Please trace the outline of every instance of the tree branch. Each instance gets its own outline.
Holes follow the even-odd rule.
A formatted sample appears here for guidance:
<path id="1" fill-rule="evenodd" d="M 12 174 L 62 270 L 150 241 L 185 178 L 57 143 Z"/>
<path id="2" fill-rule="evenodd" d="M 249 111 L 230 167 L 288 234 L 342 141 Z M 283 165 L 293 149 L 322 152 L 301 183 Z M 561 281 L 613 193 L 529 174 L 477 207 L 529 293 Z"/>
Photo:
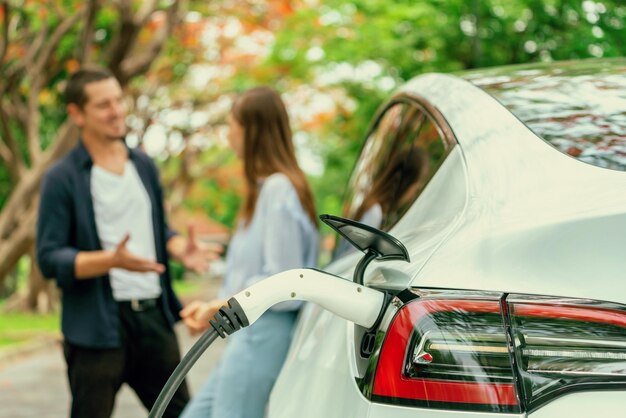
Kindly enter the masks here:
<path id="1" fill-rule="evenodd" d="M 34 201 L 33 204 L 26 212 L 22 214 L 21 221 L 18 225 L 14 233 L 8 238 L 4 239 L 0 237 L 0 282 L 11 271 L 13 270 L 16 264 L 21 257 L 28 249 L 33 242 L 35 237 L 35 228 L 37 217 L 37 209 Z"/>
<path id="2" fill-rule="evenodd" d="M 18 150 L 16 142 L 10 130 L 9 122 L 9 118 L 4 108 L 0 105 L 0 127 L 4 141 L 4 144 L 0 143 L 4 149 L 2 152 L 5 162 L 14 180 L 17 182 L 21 177 L 26 168 Z"/>
<path id="3" fill-rule="evenodd" d="M 2 34 L 0 37 L 0 64 L 4 63 L 4 59 L 8 48 L 9 40 L 8 36 L 9 32 L 9 19 L 10 7 L 8 3 L 4 0 L 0 1 L 0 12 L 1 10 L 3 15 L 2 24 Z"/>
<path id="4" fill-rule="evenodd" d="M 83 17 L 87 9 L 83 6 L 79 12 L 62 20 L 49 38 L 48 42 L 40 53 L 38 58 L 35 63 L 35 67 L 32 71 L 42 72 L 43 71 L 53 53 L 64 35 Z"/>
<path id="5" fill-rule="evenodd" d="M 134 21 L 131 5 L 129 0 L 119 0 L 115 2 L 120 14 L 121 28 L 111 48 L 108 62 L 108 66 L 123 86 L 121 74 L 120 66 L 131 47 L 135 43 L 139 30 Z"/>
<path id="6" fill-rule="evenodd" d="M 42 164 L 46 168 L 59 158 L 67 153 L 76 143 L 79 136 L 79 132 L 76 126 L 71 121 L 66 121 L 59 129 L 57 134 L 53 142 L 46 150 L 42 159 Z"/>
<path id="7" fill-rule="evenodd" d="M 84 63 L 88 61 L 90 52 L 90 48 L 93 37 L 96 16 L 100 8 L 100 1 L 96 0 L 87 1 L 85 14 L 86 20 L 83 31 L 80 37 L 79 45 L 77 53 L 77 58 L 80 63 Z"/>
<path id="8" fill-rule="evenodd" d="M 157 0 L 144 0 L 141 7 L 137 13 L 134 19 L 135 25 L 139 27 L 143 27 L 148 21 L 151 15 L 156 9 L 157 4 Z"/>
<path id="9" fill-rule="evenodd" d="M 43 26 L 37 35 L 28 49 L 24 60 L 25 68 L 30 75 L 35 71 L 33 67 L 34 67 L 37 55 L 41 49 L 48 34 L 48 24 L 47 20 L 43 20 L 42 25 Z"/>
<path id="10" fill-rule="evenodd" d="M 23 171 L 23 166 L 20 161 L 15 159 L 9 147 L 2 142 L 0 142 L 0 160 L 4 162 L 5 165 L 8 169 L 12 184 L 14 184 L 18 182 L 20 178 Z"/>
<path id="11" fill-rule="evenodd" d="M 174 27 L 179 23 L 179 2 L 173 2 L 166 11 L 166 18 L 165 27 L 160 30 L 154 37 L 149 46 L 145 48 L 145 52 L 141 54 L 128 57 L 121 63 L 121 67 L 120 78 L 123 84 L 131 78 L 148 70 L 153 61 L 154 61 L 161 51 L 167 38 L 172 34 Z"/>
<path id="12" fill-rule="evenodd" d="M 48 6 L 53 8 L 56 16 L 61 16 L 65 14 L 64 10 L 62 8 L 59 3 L 61 3 L 57 0 L 48 0 Z"/>
<path id="13" fill-rule="evenodd" d="M 10 109 L 5 107 L 4 110 L 11 120 L 12 119 L 21 124 L 24 129 L 28 122 L 28 117 L 26 104 L 23 101 L 17 89 L 18 81 L 14 80 L 14 86 L 9 92 L 10 96 L 10 101 L 11 105 Z"/>
<path id="14" fill-rule="evenodd" d="M 16 63 L 12 63 L 12 65 L 7 68 L 2 68 L 3 74 L 5 88 L 12 85 L 8 80 L 16 80 L 21 79 L 23 72 L 26 67 L 25 60 L 21 60 Z"/>
<path id="15" fill-rule="evenodd" d="M 28 150 L 31 164 L 35 164 L 39 160 L 41 152 L 39 137 L 39 128 L 41 119 L 41 115 L 38 111 L 38 97 L 34 94 L 30 94 L 28 98 L 28 106 L 27 104 L 29 120 L 26 126 L 27 140 Z M 37 95 L 40 91 L 36 91 Z"/>
<path id="16" fill-rule="evenodd" d="M 31 164 L 33 164 L 39 160 L 41 153 L 41 147 L 39 135 L 39 131 L 41 115 L 38 110 L 39 100 L 39 94 L 44 85 L 47 80 L 47 73 L 45 69 L 54 51 L 63 37 L 83 16 L 85 12 L 85 6 L 77 14 L 64 18 L 55 29 L 47 42 L 42 48 L 35 63 L 29 69 L 28 74 L 31 81 L 31 87 L 29 93 L 27 102 L 28 122 L 26 126 L 27 137 L 27 141 Z"/>
<path id="17" fill-rule="evenodd" d="M 5 165 L 7 165 L 12 173 L 14 171 L 11 167 L 12 162 L 13 160 L 11 151 L 9 149 L 2 140 L 2 138 L 0 135 L 0 159 L 2 159 Z"/>
<path id="18" fill-rule="evenodd" d="M 0 213 L 0 240 L 4 239 L 11 234 L 17 223 L 17 219 L 21 216 L 24 205 L 32 199 L 32 195 L 36 193 L 43 175 L 51 164 L 67 152 L 76 141 L 78 137 L 78 131 L 74 125 L 69 122 L 65 122 L 60 128 L 51 146 L 45 151 L 37 165 L 33 165 L 32 169 L 24 173 L 20 181 L 13 190 L 8 200 Z"/>

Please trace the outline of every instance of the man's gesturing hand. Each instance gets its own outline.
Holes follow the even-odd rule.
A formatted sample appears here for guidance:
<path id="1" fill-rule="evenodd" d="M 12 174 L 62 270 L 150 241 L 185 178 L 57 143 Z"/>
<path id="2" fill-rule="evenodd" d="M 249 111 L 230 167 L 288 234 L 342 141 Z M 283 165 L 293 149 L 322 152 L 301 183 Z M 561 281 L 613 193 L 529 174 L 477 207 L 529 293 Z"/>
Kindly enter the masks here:
<path id="1" fill-rule="evenodd" d="M 113 268 L 118 268 L 138 272 L 156 272 L 160 274 L 165 271 L 165 266 L 155 261 L 141 257 L 131 253 L 127 248 L 127 244 L 131 237 L 127 233 L 114 250 L 80 251 L 76 256 L 74 264 L 74 271 L 76 279 L 89 279 L 99 277 L 108 273 Z"/>
<path id="2" fill-rule="evenodd" d="M 219 254 L 223 251 L 223 246 L 219 244 L 206 244 L 197 239 L 194 227 L 189 224 L 187 238 L 177 236 L 172 238 L 168 244 L 168 248 L 173 256 L 177 259 L 188 269 L 198 273 L 203 273 L 209 270 L 209 262 L 219 258 Z"/>
<path id="3" fill-rule="evenodd" d="M 130 235 L 127 233 L 117 246 L 113 256 L 113 267 L 138 272 L 152 272 L 163 273 L 165 270 L 165 266 L 153 260 L 137 256 L 131 253 L 127 248 L 127 244 L 130 239 Z"/>

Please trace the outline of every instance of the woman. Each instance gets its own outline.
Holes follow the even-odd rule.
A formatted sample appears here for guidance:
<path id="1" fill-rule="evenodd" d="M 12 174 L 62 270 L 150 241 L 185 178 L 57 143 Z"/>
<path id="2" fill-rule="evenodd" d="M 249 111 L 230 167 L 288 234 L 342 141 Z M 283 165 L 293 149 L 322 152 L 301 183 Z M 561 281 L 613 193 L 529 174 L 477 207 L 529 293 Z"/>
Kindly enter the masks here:
<path id="1" fill-rule="evenodd" d="M 198 332 L 208 328 L 208 321 L 230 296 L 271 275 L 288 269 L 315 266 L 318 253 L 318 238 L 313 197 L 304 175 L 297 163 L 286 109 L 278 93 L 268 87 L 259 87 L 248 91 L 236 100 L 228 119 L 230 145 L 238 157 L 243 160 L 247 190 L 238 225 L 230 244 L 226 262 L 225 280 L 219 299 L 205 303 L 193 302 L 180 313 L 190 328 Z M 263 417 L 271 389 L 283 363 L 290 343 L 292 331 L 300 302 L 285 302 L 268 311 L 252 325 L 230 336 L 223 357 L 205 384 L 183 412 L 182 418 L 248 418 Z"/>

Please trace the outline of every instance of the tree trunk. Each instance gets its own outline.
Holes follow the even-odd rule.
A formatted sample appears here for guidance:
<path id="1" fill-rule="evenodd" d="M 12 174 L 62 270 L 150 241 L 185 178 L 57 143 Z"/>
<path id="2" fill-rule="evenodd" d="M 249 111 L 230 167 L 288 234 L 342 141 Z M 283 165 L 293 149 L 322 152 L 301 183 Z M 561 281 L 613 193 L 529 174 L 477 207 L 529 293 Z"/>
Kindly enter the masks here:
<path id="1" fill-rule="evenodd" d="M 30 271 L 26 291 L 17 292 L 12 295 L 7 302 L 3 310 L 5 312 L 24 312 L 22 311 L 34 312 L 43 314 L 48 313 L 55 312 L 59 305 L 59 293 L 54 282 L 50 281 L 44 279 L 36 261 L 36 246 L 32 243 L 28 252 L 28 256 L 30 259 Z"/>
<path id="2" fill-rule="evenodd" d="M 60 130 L 56 140 L 37 165 L 29 170 L 25 176 L 21 178 L 18 184 L 12 193 L 9 200 L 0 214 L 0 285 L 4 280 L 5 276 L 14 269 L 21 256 L 27 252 L 30 245 L 34 242 L 37 217 L 39 185 L 45 173 L 51 164 L 70 149 L 77 142 L 78 130 L 67 122 Z"/>
<path id="3" fill-rule="evenodd" d="M 22 216 L 19 223 L 14 231 L 5 239 L 0 239 L 0 281 L 4 281 L 5 276 L 14 269 L 21 256 L 25 254 L 34 241 L 35 235 L 35 228 L 37 213 L 36 203 L 33 201 L 31 205 L 22 208 Z M 38 201 L 38 199 L 33 200 Z"/>
<path id="4" fill-rule="evenodd" d="M 49 313 L 55 311 L 59 303 L 59 295 L 54 281 L 45 280 L 38 266 L 36 258 L 36 247 L 32 244 L 29 254 L 31 260 L 30 267 L 30 271 L 28 283 L 28 292 L 25 297 L 26 299 L 26 306 L 29 311 L 41 313 Z"/>

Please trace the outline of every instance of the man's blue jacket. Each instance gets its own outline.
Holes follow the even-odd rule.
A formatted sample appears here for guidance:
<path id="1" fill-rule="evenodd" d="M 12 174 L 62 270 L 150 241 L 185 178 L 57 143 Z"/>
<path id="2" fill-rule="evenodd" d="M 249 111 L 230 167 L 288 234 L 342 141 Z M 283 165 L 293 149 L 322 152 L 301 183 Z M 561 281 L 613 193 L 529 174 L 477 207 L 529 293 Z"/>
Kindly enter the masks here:
<path id="1" fill-rule="evenodd" d="M 97 232 L 90 187 L 90 177 L 93 161 L 80 140 L 78 145 L 48 171 L 44 177 L 41 188 L 41 196 L 37 229 L 37 258 L 41 271 L 46 278 L 55 278 L 62 293 L 61 329 L 67 342 L 84 347 L 97 348 L 115 348 L 121 346 L 118 304 L 114 300 L 108 275 L 90 279 L 76 279 L 74 269 L 74 261 L 78 252 L 102 250 Z M 165 217 L 162 190 L 157 169 L 152 160 L 144 153 L 135 149 L 129 149 L 129 156 L 136 168 L 150 199 L 157 261 L 166 266 L 166 271 L 159 276 L 162 290 L 161 300 L 164 312 L 171 325 L 180 319 L 179 314 L 182 307 L 171 287 L 166 243 L 175 233 L 168 228 Z"/>

